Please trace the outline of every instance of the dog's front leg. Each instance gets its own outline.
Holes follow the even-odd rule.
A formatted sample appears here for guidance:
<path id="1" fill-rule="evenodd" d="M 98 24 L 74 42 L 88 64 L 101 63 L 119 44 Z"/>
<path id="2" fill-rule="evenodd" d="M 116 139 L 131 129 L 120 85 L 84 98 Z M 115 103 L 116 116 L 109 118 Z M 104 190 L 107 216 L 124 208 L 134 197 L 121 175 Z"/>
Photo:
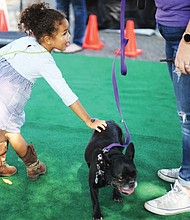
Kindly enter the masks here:
<path id="1" fill-rule="evenodd" d="M 123 200 L 121 193 L 116 189 L 114 187 L 112 194 L 113 192 L 113 200 L 117 202 L 122 202 Z"/>
<path id="2" fill-rule="evenodd" d="M 102 216 L 99 203 L 98 196 L 98 187 L 96 181 L 95 183 L 96 175 L 96 170 L 94 166 L 91 166 L 89 172 L 89 183 L 91 199 L 92 203 L 93 211 L 93 219 L 95 220 L 99 220 L 103 219 Z"/>
<path id="3" fill-rule="evenodd" d="M 101 212 L 98 198 L 98 188 L 94 188 L 91 184 L 90 189 L 90 191 L 92 203 L 93 211 L 93 220 L 100 220 L 104 219 L 101 217 L 103 217 Z"/>

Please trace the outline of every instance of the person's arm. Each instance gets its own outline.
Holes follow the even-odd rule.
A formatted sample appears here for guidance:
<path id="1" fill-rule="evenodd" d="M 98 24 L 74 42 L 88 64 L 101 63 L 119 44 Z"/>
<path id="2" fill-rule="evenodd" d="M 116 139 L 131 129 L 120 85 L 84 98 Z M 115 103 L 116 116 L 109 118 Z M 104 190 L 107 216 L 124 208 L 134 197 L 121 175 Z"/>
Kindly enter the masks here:
<path id="1" fill-rule="evenodd" d="M 85 122 L 87 126 L 98 131 L 99 132 L 101 132 L 101 127 L 104 131 L 107 125 L 105 121 L 104 120 L 100 120 L 96 118 L 95 120 L 95 118 L 91 118 L 82 105 L 78 99 L 77 101 L 72 104 L 69 106 L 72 110 L 81 120 Z"/>
<path id="2" fill-rule="evenodd" d="M 61 72 L 56 65 L 53 59 L 51 60 L 50 58 L 50 62 L 44 63 L 47 65 L 40 65 L 43 66 L 43 67 L 40 73 L 43 77 L 49 84 L 60 97 L 62 99 L 66 106 L 69 106 L 72 110 L 79 118 L 85 122 L 87 126 L 98 131 L 99 132 L 101 132 L 101 129 L 105 130 L 105 128 L 107 125 L 105 121 L 103 120 L 95 119 L 91 118 L 79 101 L 78 98 L 68 85 L 63 77 Z"/>
<path id="3" fill-rule="evenodd" d="M 176 52 L 175 64 L 176 68 L 182 73 L 186 74 L 190 74 L 190 42 L 187 43 L 184 39 L 183 36 L 178 47 L 177 54 Z M 190 35 L 190 20 L 189 22 L 186 29 L 185 33 L 189 33 Z"/>

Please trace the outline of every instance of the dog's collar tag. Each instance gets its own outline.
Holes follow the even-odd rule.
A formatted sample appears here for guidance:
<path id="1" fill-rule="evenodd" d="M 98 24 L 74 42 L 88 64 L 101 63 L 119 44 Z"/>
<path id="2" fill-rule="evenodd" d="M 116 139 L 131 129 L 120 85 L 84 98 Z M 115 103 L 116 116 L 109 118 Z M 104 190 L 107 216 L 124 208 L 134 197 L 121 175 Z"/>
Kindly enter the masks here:
<path id="1" fill-rule="evenodd" d="M 101 153 L 99 154 L 98 154 L 97 158 L 98 162 L 96 166 L 97 168 L 97 170 L 95 180 L 95 184 L 98 184 L 99 178 L 99 176 L 104 177 L 104 172 L 105 171 L 101 170 L 101 166 L 103 163 L 103 157 Z"/>
<path id="2" fill-rule="evenodd" d="M 96 173 L 95 182 L 95 184 L 99 184 L 98 183 L 99 178 L 97 177 L 102 176 L 103 178 L 104 174 L 104 171 L 103 171 L 99 169 Z"/>
<path id="3" fill-rule="evenodd" d="M 95 183 L 96 185 L 98 182 L 98 176 L 96 174 Z"/>
<path id="4" fill-rule="evenodd" d="M 102 154 L 98 154 L 98 161 L 99 161 L 103 159 Z"/>

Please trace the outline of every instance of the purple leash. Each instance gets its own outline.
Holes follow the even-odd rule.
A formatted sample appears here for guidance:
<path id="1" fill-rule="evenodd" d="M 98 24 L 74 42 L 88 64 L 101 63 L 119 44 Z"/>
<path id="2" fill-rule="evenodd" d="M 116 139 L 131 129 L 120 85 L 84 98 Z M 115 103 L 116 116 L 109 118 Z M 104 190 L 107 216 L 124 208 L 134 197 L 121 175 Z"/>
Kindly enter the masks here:
<path id="1" fill-rule="evenodd" d="M 112 81 L 114 93 L 116 104 L 122 120 L 122 122 L 124 125 L 126 133 L 126 139 L 124 144 L 122 145 L 118 143 L 113 143 L 104 148 L 103 151 L 106 152 L 110 150 L 113 147 L 119 146 L 120 147 L 127 147 L 130 141 L 130 134 L 128 128 L 124 119 L 120 105 L 119 95 L 118 90 L 116 79 L 115 66 L 116 60 L 118 56 L 118 54 L 116 54 L 112 65 Z M 128 39 L 124 37 L 124 30 L 125 12 L 125 0 L 121 0 L 121 9 L 120 24 L 120 28 L 121 32 L 120 37 L 120 41 L 121 47 L 119 52 L 121 52 L 121 73 L 122 75 L 126 75 L 127 73 L 127 68 L 125 62 L 125 46 L 127 45 L 128 41 Z"/>
<path id="2" fill-rule="evenodd" d="M 125 62 L 125 46 L 127 45 L 128 41 L 127 37 L 126 39 L 125 36 L 124 30 L 125 26 L 125 2 L 126 4 L 125 0 L 121 0 L 121 7 L 120 24 L 120 46 L 121 50 L 120 48 L 121 56 L 121 73 L 122 75 L 126 75 L 127 73 L 127 68 Z M 115 73 L 115 61 L 117 57 L 117 54 L 116 54 L 114 62 L 114 70 L 112 68 L 112 72 L 113 74 L 113 70 Z"/>

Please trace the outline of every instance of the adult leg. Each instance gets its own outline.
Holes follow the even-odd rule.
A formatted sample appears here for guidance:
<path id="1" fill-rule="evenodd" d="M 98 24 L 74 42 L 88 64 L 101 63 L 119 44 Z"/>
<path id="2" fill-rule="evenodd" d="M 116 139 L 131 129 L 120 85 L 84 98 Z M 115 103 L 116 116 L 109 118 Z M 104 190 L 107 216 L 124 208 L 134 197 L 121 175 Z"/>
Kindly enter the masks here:
<path id="1" fill-rule="evenodd" d="M 171 215 L 190 211 L 190 159 L 189 161 L 190 155 L 190 117 L 189 119 L 190 113 L 190 75 L 181 74 L 174 72 L 174 67 L 173 63 L 170 70 L 170 74 L 173 82 L 176 99 L 177 109 L 180 119 L 182 127 L 182 138 L 183 154 L 181 167 L 179 171 L 179 176 L 171 190 L 163 196 L 152 200 L 145 203 L 145 208 L 151 212 L 161 215 Z M 184 29 L 178 28 L 169 28 L 162 26 L 161 31 L 166 41 L 167 46 L 169 46 L 165 48 L 168 49 L 173 50 L 173 56 L 175 57 L 179 42 L 184 31 Z"/>
<path id="2" fill-rule="evenodd" d="M 165 48 L 166 58 L 169 59 L 175 58 L 179 42 L 183 33 L 184 29 L 180 28 L 179 28 L 176 33 L 176 29 L 174 28 L 170 28 L 159 25 L 158 26 L 158 27 L 164 39 L 166 39 L 165 44 Z M 177 178 L 178 180 L 179 172 L 180 168 L 175 168 L 173 169 L 162 169 L 157 172 L 158 176 L 165 181 L 169 182 L 174 183 Z M 168 62 L 167 65 L 168 65 L 168 69 L 172 82 L 173 80 L 175 94 L 176 96 L 177 111 L 179 112 L 181 108 L 180 105 L 181 105 L 179 101 L 178 100 L 179 95 L 177 93 L 176 95 L 177 89 L 177 87 L 175 90 L 175 84 L 178 85 L 178 83 L 176 83 L 180 78 L 181 77 L 174 72 L 175 68 L 173 63 L 172 62 Z"/>
<path id="3" fill-rule="evenodd" d="M 182 185 L 187 187 L 190 188 L 190 162 L 189 157 L 190 159 L 190 88 L 190 75 L 188 74 L 180 74 L 175 72 L 175 67 L 173 63 L 171 63 L 167 65 L 173 82 L 176 101 L 177 110 L 179 117 L 181 125 L 182 131 L 182 161 L 181 166 L 179 170 L 179 181 Z M 167 29 L 162 27 L 161 30 L 163 33 L 164 37 L 166 40 L 166 54 L 167 58 L 171 58 L 176 56 L 176 54 L 181 37 L 185 30 L 186 29 L 180 28 L 169 28 L 169 33 L 164 34 L 164 33 L 168 31 L 164 29 Z"/>
<path id="4" fill-rule="evenodd" d="M 68 22 L 70 19 L 69 20 L 70 12 L 70 0 L 56 0 L 56 9 L 58 9 L 60 11 L 64 12 L 66 14 Z"/>
<path id="5" fill-rule="evenodd" d="M 85 33 L 86 27 L 87 13 L 86 8 L 86 4 L 85 0 L 71 0 L 72 6 L 73 6 L 74 14 L 74 32 L 73 43 L 77 44 L 78 46 L 82 46 L 83 42 L 83 38 Z"/>
<path id="6" fill-rule="evenodd" d="M 182 132 L 182 162 L 181 167 L 179 171 L 179 181 L 182 185 L 188 187 L 190 190 L 190 88 L 190 75 L 188 74 L 181 74 L 181 76 L 176 76 L 178 75 L 174 74 L 173 80 L 176 98 L 177 104 L 177 109 L 181 124 Z"/>

